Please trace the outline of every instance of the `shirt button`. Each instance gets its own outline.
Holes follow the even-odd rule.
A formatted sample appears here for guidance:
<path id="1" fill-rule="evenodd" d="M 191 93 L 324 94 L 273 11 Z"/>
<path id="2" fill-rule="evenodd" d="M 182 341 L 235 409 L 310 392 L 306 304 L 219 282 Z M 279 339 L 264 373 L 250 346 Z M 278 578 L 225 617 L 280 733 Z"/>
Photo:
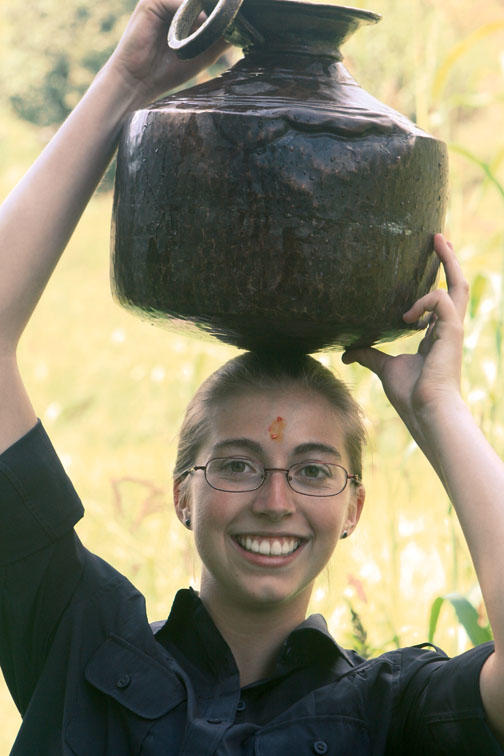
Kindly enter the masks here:
<path id="1" fill-rule="evenodd" d="M 116 682 L 116 687 L 120 689 L 122 689 L 127 688 L 131 681 L 131 678 L 129 674 L 123 674 Z"/>
<path id="2" fill-rule="evenodd" d="M 326 742 L 321 740 L 313 742 L 313 752 L 318 755 L 325 754 L 328 752 L 328 746 Z"/>
<path id="3" fill-rule="evenodd" d="M 207 722 L 211 724 L 221 724 L 222 722 L 222 720 L 217 718 L 211 718 L 207 719 Z"/>
<path id="4" fill-rule="evenodd" d="M 237 705 L 237 711 L 243 711 L 246 709 L 246 705 L 245 701 L 241 700 L 240 700 Z"/>

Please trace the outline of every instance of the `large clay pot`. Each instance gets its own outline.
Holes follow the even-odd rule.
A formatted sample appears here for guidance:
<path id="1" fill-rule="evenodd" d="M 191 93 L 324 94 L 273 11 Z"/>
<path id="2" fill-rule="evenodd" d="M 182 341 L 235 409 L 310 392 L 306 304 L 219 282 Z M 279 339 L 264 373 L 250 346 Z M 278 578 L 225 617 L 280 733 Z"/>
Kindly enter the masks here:
<path id="1" fill-rule="evenodd" d="M 392 339 L 407 330 L 401 315 L 434 284 L 438 265 L 433 249 L 433 234 L 442 229 L 446 203 L 447 161 L 446 146 L 360 88 L 341 64 L 340 45 L 359 25 L 377 21 L 379 17 L 364 10 L 286 0 L 245 0 L 232 29 L 234 41 L 244 40 L 246 57 L 220 78 L 170 96 L 133 115 L 122 135 L 118 158 L 113 229 L 113 286 L 121 303 L 172 324 L 187 324 L 244 348 L 289 348 L 310 352 L 329 346 L 351 346 Z M 243 39 L 243 28 L 255 30 L 253 36 Z"/>

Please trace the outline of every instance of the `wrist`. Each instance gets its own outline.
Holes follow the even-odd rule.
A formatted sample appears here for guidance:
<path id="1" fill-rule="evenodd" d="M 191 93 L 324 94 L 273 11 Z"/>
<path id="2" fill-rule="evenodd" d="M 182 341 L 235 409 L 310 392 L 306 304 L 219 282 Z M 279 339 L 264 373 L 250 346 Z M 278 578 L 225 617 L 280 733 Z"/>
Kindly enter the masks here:
<path id="1" fill-rule="evenodd" d="M 470 416 L 470 412 L 459 391 L 454 389 L 448 390 L 441 390 L 428 401 L 423 403 L 415 408 L 415 415 L 417 423 L 423 434 L 427 437 L 438 429 L 446 426 L 462 416 Z"/>
<path id="2" fill-rule="evenodd" d="M 109 59 L 98 73 L 92 85 L 102 92 L 107 98 L 111 114 L 122 124 L 131 113 L 147 104 L 150 100 L 146 87 L 139 80 L 135 80 L 114 63 L 113 59 Z"/>

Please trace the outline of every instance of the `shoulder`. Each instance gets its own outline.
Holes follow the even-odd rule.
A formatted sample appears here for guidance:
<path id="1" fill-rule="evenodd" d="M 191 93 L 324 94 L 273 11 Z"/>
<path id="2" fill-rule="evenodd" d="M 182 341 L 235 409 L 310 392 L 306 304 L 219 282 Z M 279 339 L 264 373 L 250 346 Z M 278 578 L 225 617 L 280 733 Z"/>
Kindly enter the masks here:
<path id="1" fill-rule="evenodd" d="M 446 753 L 469 754 L 480 752 L 490 756 L 503 753 L 489 728 L 481 696 L 479 683 L 481 671 L 487 659 L 494 651 L 493 643 L 485 643 L 457 656 L 451 658 L 438 648 L 427 645 L 403 649 L 397 652 L 401 660 L 398 702 L 403 731 L 403 740 L 414 753 Z"/>
<path id="2" fill-rule="evenodd" d="M 0 564 L 7 564 L 24 558 L 49 545 L 70 531 L 83 514 L 84 510 L 79 497 L 65 471 L 40 421 L 0 455 L 0 493 L 2 526 L 0 530 Z"/>
<path id="3" fill-rule="evenodd" d="M 489 641 L 459 655 L 450 658 L 441 648 L 429 643 L 392 650 L 372 659 L 362 661 L 352 672 L 357 673 L 368 670 L 370 675 L 377 678 L 389 676 L 401 698 L 403 709 L 418 704 L 421 698 L 424 708 L 437 708 L 441 706 L 446 710 L 461 708 L 481 709 L 481 699 L 479 691 L 479 678 L 483 665 L 494 650 L 494 644 Z"/>

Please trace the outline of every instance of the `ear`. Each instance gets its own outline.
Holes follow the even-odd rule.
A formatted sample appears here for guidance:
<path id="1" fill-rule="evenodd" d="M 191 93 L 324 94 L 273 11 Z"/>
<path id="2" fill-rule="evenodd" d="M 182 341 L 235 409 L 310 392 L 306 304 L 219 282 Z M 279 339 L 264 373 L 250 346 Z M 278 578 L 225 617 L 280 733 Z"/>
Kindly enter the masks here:
<path id="1" fill-rule="evenodd" d="M 349 505 L 346 519 L 344 529 L 350 535 L 357 526 L 363 509 L 365 498 L 365 489 L 362 483 L 359 483 L 353 492 Z"/>
<path id="2" fill-rule="evenodd" d="M 175 510 L 178 518 L 185 527 L 187 520 L 191 520 L 191 510 L 189 498 L 189 494 L 187 482 L 185 478 L 179 479 L 173 482 L 173 495 Z"/>

